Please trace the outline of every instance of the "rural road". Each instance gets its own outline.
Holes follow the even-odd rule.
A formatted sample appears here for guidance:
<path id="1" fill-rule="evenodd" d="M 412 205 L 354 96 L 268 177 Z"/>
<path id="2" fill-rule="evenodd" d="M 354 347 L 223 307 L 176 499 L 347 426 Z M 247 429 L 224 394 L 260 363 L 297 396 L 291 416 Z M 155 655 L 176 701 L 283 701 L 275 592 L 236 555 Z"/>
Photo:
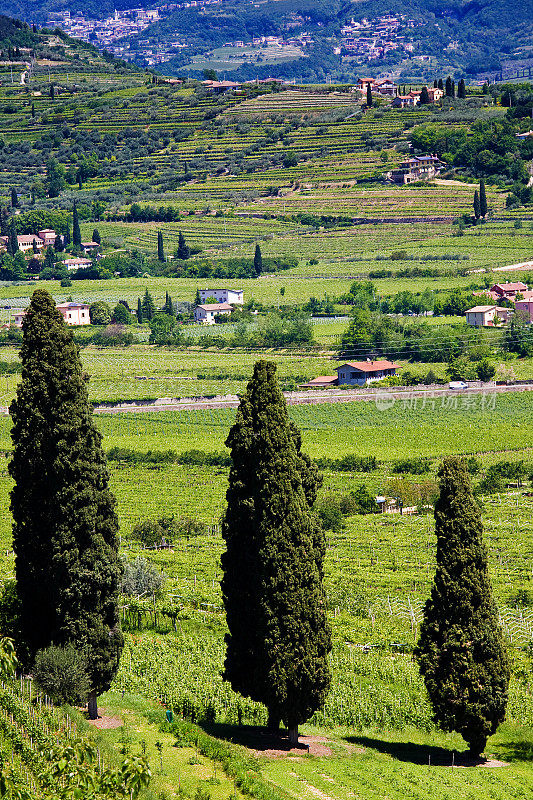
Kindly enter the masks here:
<path id="1" fill-rule="evenodd" d="M 461 399 L 469 396 L 492 395 L 513 392 L 533 391 L 533 381 L 525 384 L 497 386 L 493 383 L 482 384 L 478 383 L 463 390 L 452 390 L 444 386 L 424 387 L 406 387 L 395 389 L 314 390 L 303 392 L 285 392 L 285 397 L 289 405 L 315 405 L 327 403 L 368 402 L 375 402 L 377 406 L 383 410 L 390 408 L 398 401 L 415 405 L 418 399 L 423 399 L 425 405 L 446 397 Z M 137 413 L 142 412 L 211 410 L 229 408 L 237 408 L 240 399 L 235 395 L 217 397 L 165 398 L 148 401 L 133 401 L 115 405 L 107 404 L 96 406 L 94 410 L 96 414 Z M 462 407 L 467 407 L 468 402 L 461 401 Z"/>

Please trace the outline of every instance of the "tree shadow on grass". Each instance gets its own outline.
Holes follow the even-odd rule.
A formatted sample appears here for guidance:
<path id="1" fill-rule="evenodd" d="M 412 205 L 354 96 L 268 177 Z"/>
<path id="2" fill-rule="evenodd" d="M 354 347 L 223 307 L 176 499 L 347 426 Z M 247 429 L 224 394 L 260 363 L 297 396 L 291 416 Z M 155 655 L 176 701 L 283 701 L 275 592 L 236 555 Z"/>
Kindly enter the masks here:
<path id="1" fill-rule="evenodd" d="M 279 734 L 274 734 L 259 726 L 235 725 L 219 723 L 202 723 L 201 727 L 212 736 L 259 752 L 272 751 L 282 751 L 286 752 L 300 750 L 304 754 L 308 752 L 308 745 L 300 741 L 298 745 L 290 745 L 286 732 L 282 728 Z"/>
<path id="2" fill-rule="evenodd" d="M 442 747 L 408 742 L 394 742 L 363 736 L 345 737 L 348 742 L 380 752 L 400 761 L 421 765 L 466 767 L 483 765 L 487 760 L 483 758 L 472 758 L 467 751 L 457 751 Z"/>
<path id="3" fill-rule="evenodd" d="M 499 757 L 509 762 L 518 761 L 526 761 L 531 762 L 533 759 L 533 740 L 523 740 L 505 741 L 499 741 L 497 747 Z"/>

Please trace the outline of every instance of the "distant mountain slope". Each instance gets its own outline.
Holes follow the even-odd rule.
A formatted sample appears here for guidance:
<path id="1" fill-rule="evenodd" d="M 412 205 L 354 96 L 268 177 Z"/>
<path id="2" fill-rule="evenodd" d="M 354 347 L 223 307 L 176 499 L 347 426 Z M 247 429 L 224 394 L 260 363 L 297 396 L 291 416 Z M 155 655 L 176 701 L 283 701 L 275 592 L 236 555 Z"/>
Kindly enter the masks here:
<path id="1" fill-rule="evenodd" d="M 277 64 L 272 68 L 251 63 L 223 68 L 228 77 L 245 78 L 273 74 L 306 81 L 323 80 L 328 74 L 337 80 L 349 80 L 359 72 L 398 69 L 398 74 L 429 78 L 429 71 L 423 72 L 421 55 L 434 59 L 441 70 L 472 75 L 485 70 L 499 70 L 502 61 L 511 58 L 529 58 L 533 52 L 533 0 L 394 0 L 356 0 L 263 0 L 259 3 L 248 0 L 223 0 L 215 5 L 178 9 L 129 41 L 135 50 L 136 42 L 150 38 L 150 44 L 166 44 L 176 39 L 185 44 L 171 61 L 160 67 L 161 71 L 177 74 L 188 65 L 190 74 L 195 74 L 190 59 L 203 55 L 228 42 L 246 41 L 263 36 L 291 36 L 303 31 L 309 33 L 313 41 L 305 50 L 305 56 Z M 345 57 L 338 47 L 342 45 L 341 28 L 352 20 L 372 19 L 391 12 L 405 15 L 418 23 L 408 36 L 415 46 L 411 63 L 403 50 L 398 50 L 370 62 Z M 109 15 L 115 8 L 156 6 L 147 0 L 66 0 L 2 0 L 2 10 L 16 14 L 29 21 L 44 22 L 49 11 L 80 10 L 90 16 Z"/>

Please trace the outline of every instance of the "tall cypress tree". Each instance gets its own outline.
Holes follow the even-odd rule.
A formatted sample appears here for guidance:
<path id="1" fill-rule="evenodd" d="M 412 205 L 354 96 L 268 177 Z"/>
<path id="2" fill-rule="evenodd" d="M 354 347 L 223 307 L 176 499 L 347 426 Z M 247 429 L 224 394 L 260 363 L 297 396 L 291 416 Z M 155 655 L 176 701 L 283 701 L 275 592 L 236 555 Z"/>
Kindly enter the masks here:
<path id="1" fill-rule="evenodd" d="M 78 216 L 77 203 L 78 202 L 74 201 L 73 208 L 73 228 L 72 241 L 75 248 L 81 248 L 82 242 Z"/>
<path id="2" fill-rule="evenodd" d="M 142 310 L 143 319 L 148 321 L 152 319 L 156 309 L 155 304 L 151 295 L 146 288 L 143 298 L 141 306 Z"/>
<path id="3" fill-rule="evenodd" d="M 421 91 L 420 98 L 420 104 L 424 105 L 429 104 L 430 104 L 430 100 L 428 91 L 427 86 L 423 86 Z"/>
<path id="4" fill-rule="evenodd" d="M 480 218 L 481 214 L 480 199 L 479 194 L 477 190 L 475 190 L 474 197 L 473 206 L 475 219 L 477 220 Z"/>
<path id="5" fill-rule="evenodd" d="M 263 268 L 262 256 L 260 247 L 258 243 L 256 243 L 254 257 L 254 270 L 256 277 L 260 276 L 262 274 Z"/>
<path id="6" fill-rule="evenodd" d="M 458 98 L 462 99 L 466 98 L 466 87 L 465 82 L 463 78 L 461 78 L 458 84 L 458 90 L 457 94 Z"/>
<path id="7" fill-rule="evenodd" d="M 11 207 L 14 208 L 18 208 L 19 206 L 19 202 L 17 192 L 16 190 L 13 186 L 10 191 L 11 199 Z"/>
<path id="8" fill-rule="evenodd" d="M 485 218 L 487 216 L 488 210 L 485 182 L 482 178 L 480 181 L 479 195 L 480 203 L 480 211 L 481 217 Z"/>
<path id="9" fill-rule="evenodd" d="M 142 302 L 140 297 L 138 297 L 137 304 L 137 309 L 136 314 L 138 323 L 142 324 L 143 323 L 143 319 Z"/>
<path id="10" fill-rule="evenodd" d="M 451 76 L 448 76 L 445 83 L 445 96 L 448 97 L 453 97 L 452 86 L 452 81 Z"/>
<path id="11" fill-rule="evenodd" d="M 51 645 L 72 644 L 86 655 L 91 687 L 88 711 L 93 718 L 97 715 L 97 695 L 109 687 L 117 669 L 123 642 L 118 613 L 118 590 L 121 568 L 118 556 L 118 527 L 114 498 L 108 487 L 108 472 L 99 434 L 92 418 L 86 385 L 76 345 L 51 296 L 45 290 L 35 290 L 23 324 L 22 378 L 11 406 L 13 453 L 9 468 L 14 484 L 11 494 L 17 592 L 21 608 L 19 653 L 26 668 L 31 667 L 37 651 Z"/>
<path id="12" fill-rule="evenodd" d="M 157 258 L 161 261 L 165 261 L 165 258 L 163 242 L 163 235 L 162 231 L 158 231 L 157 238 Z"/>
<path id="13" fill-rule="evenodd" d="M 298 726 L 322 706 L 331 682 L 327 656 L 331 645 L 322 584 L 326 537 L 311 512 L 321 480 L 310 459 L 302 454 L 300 434 L 289 421 L 286 403 L 275 375 L 275 364 L 261 360 L 256 365 L 226 443 L 231 449 L 232 463 L 227 494 L 228 503 L 222 530 L 227 549 L 222 557 L 223 578 L 221 584 L 229 631 L 226 635 L 226 654 L 224 676 L 236 691 L 266 705 L 269 713 L 269 727 L 277 730 L 281 719 L 287 724 L 291 744 L 298 741 Z"/>
<path id="14" fill-rule="evenodd" d="M 177 254 L 176 254 L 178 259 L 185 260 L 189 258 L 190 252 L 189 248 L 186 243 L 185 238 L 182 232 L 180 230 L 179 234 Z"/>
<path id="15" fill-rule="evenodd" d="M 17 233 L 15 219 L 12 217 L 9 223 L 8 234 L 8 240 L 6 248 L 8 253 L 13 256 L 17 253 L 19 249 Z"/>
<path id="16" fill-rule="evenodd" d="M 367 84 L 366 97 L 366 103 L 368 108 L 371 108 L 373 104 L 372 93 L 370 84 Z"/>
<path id="17" fill-rule="evenodd" d="M 439 470 L 440 494 L 435 509 L 437 544 L 437 565 L 433 588 L 426 606 L 418 644 L 415 653 L 433 707 L 435 719 L 445 731 L 458 731 L 468 744 L 472 755 L 479 756 L 483 751 L 488 737 L 494 733 L 505 717 L 510 669 L 489 578 L 487 552 L 483 540 L 483 529 L 480 511 L 472 494 L 469 477 L 464 460 L 457 457 L 450 457 L 444 460 Z"/>

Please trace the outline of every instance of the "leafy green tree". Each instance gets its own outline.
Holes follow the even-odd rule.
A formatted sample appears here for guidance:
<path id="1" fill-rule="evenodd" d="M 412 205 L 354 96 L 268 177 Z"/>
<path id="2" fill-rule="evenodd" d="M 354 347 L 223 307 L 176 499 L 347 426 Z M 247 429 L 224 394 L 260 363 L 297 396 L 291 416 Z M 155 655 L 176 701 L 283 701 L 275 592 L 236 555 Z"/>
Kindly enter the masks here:
<path id="1" fill-rule="evenodd" d="M 119 302 L 115 307 L 112 314 L 112 322 L 118 324 L 128 325 L 132 323 L 132 316 L 130 312 L 123 303 Z"/>
<path id="2" fill-rule="evenodd" d="M 485 183 L 482 178 L 480 181 L 479 193 L 480 207 L 480 214 L 482 218 L 486 218 L 488 211 L 487 199 L 486 194 L 486 188 Z"/>
<path id="3" fill-rule="evenodd" d="M 490 362 L 485 358 L 480 361 L 476 366 L 476 370 L 479 380 L 486 382 L 491 380 L 494 376 L 496 372 L 496 367 Z"/>
<path id="4" fill-rule="evenodd" d="M 155 304 L 151 295 L 147 288 L 146 290 L 141 304 L 143 319 L 146 320 L 151 320 L 156 310 Z"/>
<path id="5" fill-rule="evenodd" d="M 474 216 L 476 220 L 480 219 L 481 215 L 481 211 L 480 202 L 479 192 L 475 189 L 473 205 L 474 212 Z"/>
<path id="6" fill-rule="evenodd" d="M 103 301 L 95 301 L 90 305 L 89 310 L 90 322 L 94 325 L 108 325 L 111 321 L 111 311 L 109 305 Z"/>
<path id="7" fill-rule="evenodd" d="M 183 260 L 187 260 L 190 256 L 190 252 L 189 248 L 186 243 L 185 238 L 182 232 L 180 230 L 179 235 L 177 253 L 177 258 Z"/>
<path id="8" fill-rule="evenodd" d="M 324 702 L 331 681 L 327 656 L 331 646 L 322 584 L 326 537 L 311 512 L 321 480 L 309 457 L 301 454 L 301 435 L 289 420 L 286 403 L 276 378 L 274 363 L 261 361 L 256 365 L 226 443 L 231 450 L 232 463 L 227 494 L 228 503 L 222 530 L 227 549 L 222 557 L 222 590 L 228 626 L 224 675 L 235 691 L 265 704 L 269 713 L 269 727 L 277 730 L 281 719 L 288 725 L 290 742 L 297 742 L 299 724 L 310 717 Z"/>
<path id="9" fill-rule="evenodd" d="M 9 222 L 8 237 L 7 247 L 7 251 L 9 255 L 14 256 L 19 250 L 19 249 L 15 219 L 11 218 Z"/>
<path id="10" fill-rule="evenodd" d="M 165 258 L 163 242 L 163 235 L 162 231 L 158 231 L 157 238 L 157 257 L 159 261 L 165 261 Z"/>
<path id="11" fill-rule="evenodd" d="M 45 188 L 49 197 L 53 198 L 58 197 L 66 185 L 65 174 L 65 170 L 55 158 L 50 158 L 47 163 L 46 170 Z"/>
<path id="12" fill-rule="evenodd" d="M 84 653 L 79 651 L 71 643 L 63 647 L 51 646 L 37 652 L 33 669 L 33 677 L 41 689 L 56 703 L 61 705 L 68 703 L 73 705 L 85 702 L 91 687 L 89 677 L 87 673 L 87 661 Z"/>
<path id="13" fill-rule="evenodd" d="M 118 523 L 100 436 L 92 418 L 85 379 L 77 347 L 52 298 L 46 291 L 38 289 L 34 293 L 23 323 L 23 341 L 21 349 L 22 378 L 11 406 L 13 451 L 9 471 L 14 482 L 11 497 L 17 590 L 20 602 L 20 637 L 18 653 L 26 669 L 31 668 L 37 652 L 52 645 L 63 646 L 70 644 L 86 654 L 90 682 L 89 713 L 92 718 L 97 717 L 97 695 L 108 688 L 116 672 L 123 643 L 118 610 L 118 589 L 121 567 L 118 557 Z"/>
<path id="14" fill-rule="evenodd" d="M 357 308 L 354 312 L 350 323 L 341 340 L 339 355 L 342 357 L 350 357 L 356 360 L 362 357 L 366 357 L 372 349 L 372 317 L 369 311 L 364 308 Z"/>
<path id="15" fill-rule="evenodd" d="M 73 206 L 73 233 L 72 240 L 74 248 L 81 248 L 82 241 L 81 237 L 81 233 L 79 223 L 78 210 L 76 201 L 74 201 Z"/>
<path id="16" fill-rule="evenodd" d="M 256 276 L 258 277 L 262 274 L 263 268 L 262 256 L 260 247 L 258 243 L 256 243 L 254 257 L 254 271 Z"/>
<path id="17" fill-rule="evenodd" d="M 489 578 L 487 552 L 484 544 L 481 514 L 472 494 L 466 463 L 458 457 L 449 457 L 444 460 L 439 470 L 440 494 L 435 507 L 437 546 L 437 567 L 430 598 L 426 604 L 419 640 L 415 652 L 434 712 L 435 719 L 443 729 L 460 733 L 468 744 L 472 755 L 478 757 L 484 750 L 488 736 L 493 735 L 504 718 L 507 703 L 510 668 Z"/>
<path id="18" fill-rule="evenodd" d="M 56 257 L 54 248 L 50 245 L 46 250 L 43 262 L 43 269 L 54 269 L 56 264 Z"/>

